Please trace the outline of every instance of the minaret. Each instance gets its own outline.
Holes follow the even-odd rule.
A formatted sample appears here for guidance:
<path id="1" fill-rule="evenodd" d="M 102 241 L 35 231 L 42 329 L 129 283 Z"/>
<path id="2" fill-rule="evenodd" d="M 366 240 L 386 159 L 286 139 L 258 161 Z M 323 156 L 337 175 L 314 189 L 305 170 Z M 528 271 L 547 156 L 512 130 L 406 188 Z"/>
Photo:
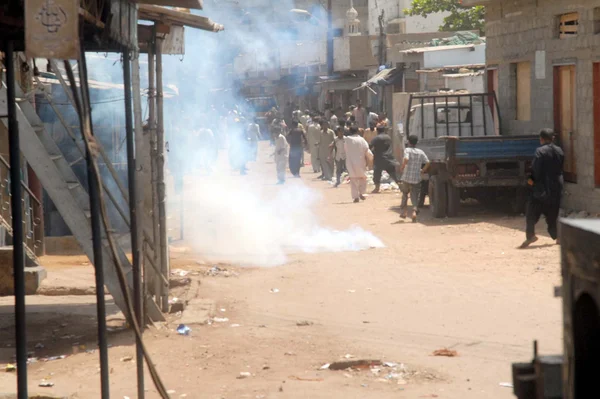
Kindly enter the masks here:
<path id="1" fill-rule="evenodd" d="M 347 18 L 346 27 L 346 36 L 357 36 L 361 35 L 360 28 L 360 20 L 356 17 L 358 17 L 358 12 L 353 6 L 353 0 L 350 0 L 350 9 L 346 13 Z"/>

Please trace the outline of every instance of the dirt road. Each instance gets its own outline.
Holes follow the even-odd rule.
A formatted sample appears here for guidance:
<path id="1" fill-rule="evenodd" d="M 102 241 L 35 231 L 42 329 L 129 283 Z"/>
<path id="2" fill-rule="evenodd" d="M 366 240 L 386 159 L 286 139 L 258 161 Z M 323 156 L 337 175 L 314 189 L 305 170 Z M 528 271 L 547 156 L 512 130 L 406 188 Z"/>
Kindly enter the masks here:
<path id="1" fill-rule="evenodd" d="M 560 284 L 559 250 L 546 235 L 528 251 L 515 249 L 523 238 L 523 218 L 507 217 L 468 204 L 459 218 L 434 221 L 426 208 L 417 224 L 401 222 L 396 208 L 401 198 L 394 192 L 372 195 L 360 205 L 351 203 L 347 184 L 335 189 L 304 170 L 302 180 L 288 180 L 288 185 L 303 184 L 320 191 L 322 195 L 314 210 L 322 225 L 344 230 L 355 224 L 373 233 L 384 242 L 385 248 L 354 252 L 308 254 L 292 253 L 284 266 L 265 268 L 239 268 L 234 265 L 220 265 L 234 273 L 229 277 L 203 275 L 212 265 L 199 254 L 185 252 L 195 237 L 174 243 L 172 268 L 199 272 L 191 278 L 199 281 L 198 298 L 215 301 L 215 317 L 229 320 L 205 325 L 192 325 L 191 336 L 179 336 L 174 330 L 179 322 L 175 316 L 167 326 L 149 330 L 145 336 L 153 358 L 173 398 L 397 398 L 512 399 L 512 390 L 499 384 L 511 381 L 510 362 L 531 359 L 533 339 L 539 339 L 542 353 L 561 353 L 561 301 L 553 297 L 553 286 Z M 34 363 L 29 367 L 32 389 L 91 398 L 98 398 L 99 380 L 97 353 L 80 353 L 61 360 Z M 44 322 L 33 328 L 32 349 L 38 339 L 45 341 L 49 354 L 71 353 L 72 341 L 87 342 L 87 348 L 92 348 L 94 337 L 89 317 L 71 317 L 66 324 L 47 316 Z M 135 353 L 128 332 L 111 334 L 111 389 L 114 398 L 136 397 L 134 362 L 120 360 Z M 231 175 L 228 185 L 261 185 L 267 194 L 276 192 L 274 164 L 270 163 L 265 149 L 247 177 Z M 319 370 L 323 364 L 349 359 L 374 359 L 398 364 L 357 371 Z M 443 348 L 457 351 L 457 357 L 432 357 L 432 351 Z M 6 344 L 10 337 L 10 326 L 2 325 L 0 339 Z M 42 377 L 53 380 L 54 388 L 36 388 Z M 147 398 L 157 397 L 149 378 L 146 379 Z M 10 301 L 0 301 L 0 311 L 8 314 Z M 15 380 L 3 375 L 0 385 L 6 386 Z M 1 364 L 12 350 L 4 346 Z M 56 339 L 73 333 L 75 338 Z M 251 373 L 245 378 L 239 378 L 242 372 Z"/>

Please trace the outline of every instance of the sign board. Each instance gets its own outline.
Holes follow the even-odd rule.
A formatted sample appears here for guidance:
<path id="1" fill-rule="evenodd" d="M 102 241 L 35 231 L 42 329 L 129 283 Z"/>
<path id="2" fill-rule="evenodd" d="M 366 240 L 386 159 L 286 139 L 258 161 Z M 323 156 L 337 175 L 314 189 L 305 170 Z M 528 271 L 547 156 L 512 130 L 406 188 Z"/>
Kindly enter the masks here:
<path id="1" fill-rule="evenodd" d="M 50 58 L 57 59 L 79 59 L 80 55 L 79 34 L 79 0 L 25 0 L 26 53 L 28 57 Z"/>
<path id="2" fill-rule="evenodd" d="M 536 79 L 545 79 L 546 77 L 546 52 L 544 51 L 536 51 L 535 56 L 535 73 Z"/>

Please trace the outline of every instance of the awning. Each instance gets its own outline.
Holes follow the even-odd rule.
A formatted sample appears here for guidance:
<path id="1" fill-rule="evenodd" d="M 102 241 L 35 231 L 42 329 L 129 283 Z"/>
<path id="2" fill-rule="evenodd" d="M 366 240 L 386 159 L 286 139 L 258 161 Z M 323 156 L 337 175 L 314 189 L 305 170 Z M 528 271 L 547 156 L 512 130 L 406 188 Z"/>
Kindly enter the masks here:
<path id="1" fill-rule="evenodd" d="M 142 4 L 154 5 L 174 7 L 180 8 L 195 9 L 203 9 L 203 0 L 135 0 L 137 3 Z"/>
<path id="2" fill-rule="evenodd" d="M 388 85 L 394 84 L 402 75 L 401 70 L 397 68 L 389 68 L 381 71 L 365 82 L 363 82 L 360 86 L 353 89 L 353 90 L 357 90 L 361 89 L 366 88 L 374 92 L 374 90 L 370 87 L 377 85 L 383 86 Z"/>
<path id="3" fill-rule="evenodd" d="M 208 18 L 186 12 L 179 11 L 158 6 L 141 4 L 139 7 L 139 19 L 165 23 L 165 24 L 185 26 L 213 32 L 218 32 L 224 30 L 224 26 L 214 22 Z"/>

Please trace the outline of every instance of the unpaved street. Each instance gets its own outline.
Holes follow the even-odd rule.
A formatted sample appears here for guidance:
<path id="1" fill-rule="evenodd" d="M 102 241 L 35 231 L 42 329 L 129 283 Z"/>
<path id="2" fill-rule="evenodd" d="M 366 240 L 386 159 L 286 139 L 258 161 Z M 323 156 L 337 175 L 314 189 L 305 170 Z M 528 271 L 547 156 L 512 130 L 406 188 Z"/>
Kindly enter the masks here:
<path id="1" fill-rule="evenodd" d="M 147 330 L 145 337 L 153 358 L 173 398 L 403 398 L 496 399 L 512 398 L 512 390 L 499 384 L 511 381 L 511 362 L 531 359 L 533 339 L 539 339 L 541 353 L 561 353 L 561 300 L 553 297 L 553 287 L 560 284 L 559 250 L 545 234 L 529 251 L 516 249 L 523 239 L 524 219 L 484 210 L 475 204 L 467 205 L 458 219 L 433 220 L 425 208 L 418 224 L 401 222 L 398 215 L 399 196 L 395 191 L 371 196 L 364 203 L 352 204 L 347 184 L 335 189 L 303 168 L 303 179 L 289 179 L 287 185 L 305 185 L 321 192 L 321 197 L 313 208 L 322 225 L 344 230 L 356 224 L 378 236 L 386 247 L 357 252 L 291 254 L 285 266 L 262 268 L 220 264 L 228 273 L 205 274 L 214 264 L 192 250 L 194 237 L 186 234 L 186 240 L 173 242 L 172 269 L 188 270 L 193 281 L 188 295 L 197 296 L 183 316 L 200 303 L 213 303 L 213 324 L 191 326 L 191 336 L 180 336 L 174 331 L 179 322 L 176 315 L 162 328 Z M 28 299 L 41 304 L 32 309 L 30 346 L 43 341 L 48 354 L 72 353 L 72 340 L 94 348 L 93 296 L 69 297 L 69 304 L 60 309 L 60 297 Z M 33 390 L 98 398 L 99 380 L 97 353 L 79 353 L 60 360 L 31 364 L 29 380 Z M 111 389 L 114 398 L 136 397 L 134 362 L 121 359 L 135 354 L 129 332 L 111 333 Z M 230 175 L 226 184 L 241 187 L 260 185 L 265 196 L 276 194 L 275 167 L 269 160 L 265 146 L 257 164 L 250 164 L 249 176 Z M 398 364 L 393 367 L 380 366 L 372 370 L 318 370 L 323 364 L 349 359 L 371 359 Z M 13 349 L 7 347 L 12 333 L 11 323 L 0 323 L 1 363 L 7 362 Z M 14 378 L 8 372 L 0 378 L 1 391 L 11 391 Z M 444 348 L 456 350 L 457 357 L 432 357 L 432 351 Z M 2 320 L 11 310 L 12 297 L 0 301 Z M 86 314 L 63 321 L 68 306 Z M 37 388 L 42 377 L 53 380 L 54 388 Z M 147 398 L 158 397 L 147 376 Z M 186 231 L 196 229 L 194 220 L 186 218 Z M 65 272 L 64 265 L 49 270 L 49 274 Z M 87 269 L 78 257 L 72 266 Z M 243 371 L 251 374 L 245 378 L 238 378 Z M 170 219 L 176 232 L 177 218 Z"/>

